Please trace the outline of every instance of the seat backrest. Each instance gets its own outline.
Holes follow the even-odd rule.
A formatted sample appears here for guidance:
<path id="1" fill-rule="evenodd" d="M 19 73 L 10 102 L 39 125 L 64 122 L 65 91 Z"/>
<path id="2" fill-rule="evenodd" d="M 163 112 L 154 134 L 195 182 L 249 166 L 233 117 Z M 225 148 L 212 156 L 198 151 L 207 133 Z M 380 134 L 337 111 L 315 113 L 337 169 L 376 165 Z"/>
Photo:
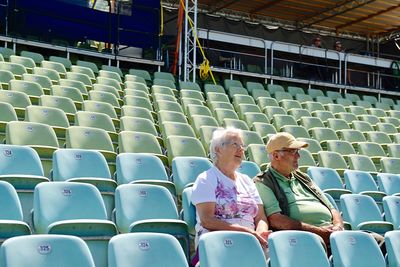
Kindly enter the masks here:
<path id="1" fill-rule="evenodd" d="M 21 175 L 29 175 L 44 176 L 43 168 L 38 155 L 35 150 L 27 146 L 11 145 L 0 144 L 0 175 L 20 174 Z"/>
<path id="2" fill-rule="evenodd" d="M 9 183 L 4 181 L 0 181 L 0 205 L 2 208 L 0 211 L 0 220 L 12 220 L 21 221 L 23 220 L 23 216 L 21 204 L 16 191 L 13 186 Z"/>
<path id="3" fill-rule="evenodd" d="M 387 157 L 383 157 L 385 158 L 381 158 L 380 163 L 381 163 L 382 171 L 383 172 L 387 173 L 400 174 L 400 160 L 399 158 Z"/>
<path id="4" fill-rule="evenodd" d="M 117 156 L 116 161 L 116 179 L 118 184 L 126 184 L 138 180 L 157 180 L 168 181 L 168 177 L 166 171 L 162 162 L 159 158 L 153 155 L 145 153 L 122 153 Z"/>
<path id="5" fill-rule="evenodd" d="M 309 167 L 307 171 L 307 173 L 312 179 L 322 190 L 329 189 L 335 189 L 333 188 L 343 189 L 343 184 L 339 175 L 336 170 L 330 168 L 320 167 Z"/>
<path id="6" fill-rule="evenodd" d="M 400 262 L 400 249 L 399 251 L 400 245 L 400 231 L 390 231 L 385 234 L 385 245 L 387 253 L 387 257 L 388 265 L 390 267 L 398 267 Z"/>
<path id="7" fill-rule="evenodd" d="M 171 193 L 164 187 L 158 185 L 140 184 L 124 184 L 118 186 L 115 192 L 115 205 L 116 223 L 120 232 L 125 233 L 129 232 L 130 225 L 136 221 L 150 219 L 178 219 L 178 211 Z"/>
<path id="8" fill-rule="evenodd" d="M 207 159 L 208 158 L 187 156 L 188 157 L 175 157 L 172 162 L 172 170 L 173 180 L 176 186 L 177 194 L 180 195 L 184 189 L 188 184 L 194 183 L 198 175 L 203 172 L 206 171 L 212 167 L 212 163 Z"/>
<path id="9" fill-rule="evenodd" d="M 66 136 L 66 147 L 69 148 L 92 149 L 109 151 L 113 152 L 114 150 L 112 142 L 110 137 L 106 131 L 102 129 L 93 128 L 89 127 L 77 126 L 72 126 L 67 129 Z"/>
<path id="10" fill-rule="evenodd" d="M 370 234 L 359 231 L 341 231 L 332 233 L 330 237 L 332 254 L 333 258 L 333 263 L 335 267 L 385 267 L 386 265 L 385 260 L 376 242 Z"/>
<path id="11" fill-rule="evenodd" d="M 220 267 L 225 266 L 238 267 L 250 265 L 256 267 L 266 267 L 267 265 L 261 246 L 256 238 L 252 234 L 236 231 L 213 231 L 215 232 L 206 233 L 201 236 L 199 242 L 199 254 L 201 265 L 203 267 Z"/>
<path id="12" fill-rule="evenodd" d="M 56 135 L 54 131 L 49 125 L 40 123 L 30 122 L 12 121 L 7 124 L 6 129 L 6 144 L 23 145 L 33 145 L 48 146 L 58 148 L 59 144 Z"/>
<path id="13" fill-rule="evenodd" d="M 329 267 L 330 264 L 320 238 L 315 234 L 303 231 L 289 231 L 279 231 L 271 234 L 268 239 L 270 254 L 270 262 L 271 266 L 288 267 L 296 266 L 300 267 L 319 266 L 323 267 L 324 266 Z"/>
<path id="14" fill-rule="evenodd" d="M 134 117 L 124 116 L 126 117 L 121 117 L 120 122 L 120 131 L 124 131 L 147 132 L 155 136 L 159 135 L 155 127 L 154 121 L 151 120 L 146 118 Z"/>
<path id="15" fill-rule="evenodd" d="M 55 126 L 67 128 L 69 125 L 68 119 L 64 111 L 58 108 L 38 106 L 35 106 L 31 105 L 26 108 L 25 115 L 25 121 L 41 123 L 47 124 L 51 126 Z"/>
<path id="16" fill-rule="evenodd" d="M 147 153 L 162 154 L 161 148 L 155 136 L 149 133 L 142 132 L 122 131 L 119 134 L 119 153 Z"/>
<path id="17" fill-rule="evenodd" d="M 400 227 L 400 197 L 398 196 L 385 196 L 383 199 L 383 207 L 385 215 L 385 220 L 392 223 L 394 227 L 394 229 L 399 229 Z"/>
<path id="18" fill-rule="evenodd" d="M 31 105 L 31 102 L 27 94 L 23 92 L 13 91 L 4 90 L 0 90 L 0 100 L 1 102 L 5 102 L 10 104 L 15 108 L 25 108 L 30 105 Z"/>
<path id="19" fill-rule="evenodd" d="M 117 116 L 116 112 L 114 108 L 111 104 L 103 102 L 96 101 L 90 100 L 85 100 L 83 103 L 83 110 L 86 111 L 90 111 L 102 113 L 109 115 L 112 118 L 117 118 Z"/>
<path id="20" fill-rule="evenodd" d="M 343 215 L 343 219 L 351 224 L 352 228 L 357 230 L 357 227 L 360 223 L 370 221 L 383 221 L 378 207 L 372 197 L 366 195 L 352 194 L 345 194 L 340 197 L 341 208 Z"/>
<path id="21" fill-rule="evenodd" d="M 18 119 L 15 111 L 12 105 L 8 103 L 4 102 L 0 102 L 0 121 L 2 122 L 17 121 Z"/>
<path id="22" fill-rule="evenodd" d="M 134 262 L 136 267 L 153 267 L 157 266 L 176 267 L 188 267 L 188 265 L 184 252 L 177 239 L 169 234 L 157 233 L 130 233 L 127 234 L 115 236 L 109 241 L 108 262 L 108 267 L 127 267 L 132 266 L 132 262 Z"/>
<path id="23" fill-rule="evenodd" d="M 39 103 L 41 106 L 58 108 L 63 110 L 64 112 L 72 114 L 75 114 L 77 110 L 76 107 L 71 99 L 67 97 L 59 96 L 46 95 L 42 95 L 40 98 Z"/>
<path id="24" fill-rule="evenodd" d="M 354 193 L 360 193 L 364 191 L 378 191 L 377 185 L 376 185 L 372 176 L 370 173 L 364 171 L 350 170 L 346 170 L 344 173 L 344 177 L 347 190 L 348 189 Z"/>
<path id="25" fill-rule="evenodd" d="M 177 156 L 191 156 L 206 157 L 205 151 L 200 141 L 197 139 L 193 137 L 179 136 L 168 136 L 166 142 L 166 147 L 167 147 L 169 163 L 172 164 L 172 159 Z"/>
<path id="26" fill-rule="evenodd" d="M 75 115 L 75 126 L 82 126 L 103 129 L 110 132 L 116 132 L 115 126 L 114 125 L 110 117 L 106 114 L 97 112 L 83 111 L 78 111 Z"/>
<path id="27" fill-rule="evenodd" d="M 48 228 L 52 223 L 65 220 L 86 219 L 90 219 L 107 220 L 107 216 L 105 206 L 99 191 L 94 185 L 84 183 L 66 182 L 59 182 L 55 183 L 41 183 L 35 187 L 33 209 L 34 209 L 33 218 L 36 233 L 48 233 Z"/>
<path id="28" fill-rule="evenodd" d="M 87 95 L 88 93 L 85 85 L 82 81 L 69 79 L 60 79 L 59 84 L 62 86 L 73 87 L 77 89 L 83 94 Z"/>
<path id="29" fill-rule="evenodd" d="M 370 142 L 359 142 L 357 148 L 358 146 L 358 152 L 363 155 L 370 156 L 378 156 L 382 157 L 386 156 L 386 154 L 381 145 L 376 143 Z"/>
<path id="30" fill-rule="evenodd" d="M 0 252 L 0 266 L 17 267 L 50 267 L 54 266 L 63 267 L 76 266 L 95 267 L 95 265 L 89 248 L 83 240 L 75 236 L 57 235 L 37 235 L 16 237 L 6 240 L 1 247 Z"/>
<path id="31" fill-rule="evenodd" d="M 371 172 L 376 172 L 377 170 L 375 165 L 371 159 L 370 157 L 363 155 L 350 155 L 348 159 L 350 169 L 355 170 Z"/>
<path id="32" fill-rule="evenodd" d="M 76 149 L 61 149 L 53 152 L 53 181 L 65 181 L 72 178 L 90 177 L 93 178 L 106 178 L 111 179 L 110 172 L 108 168 L 107 163 L 103 155 L 99 152 L 94 150 Z M 97 166 L 94 168 L 90 167 L 92 166 Z"/>
<path id="33" fill-rule="evenodd" d="M 395 174 L 385 173 L 379 173 L 377 176 L 377 180 L 380 191 L 382 191 L 389 195 L 400 193 L 400 176 L 399 176 Z"/>
<path id="34" fill-rule="evenodd" d="M 348 142 L 347 141 L 337 140 L 328 140 L 327 143 L 327 148 L 329 151 L 333 151 L 338 153 L 342 155 L 345 155 L 356 154 L 354 147 Z"/>
<path id="35" fill-rule="evenodd" d="M 318 161 L 320 166 L 325 167 L 336 169 L 347 169 L 347 165 L 345 161 L 342 156 L 339 153 L 330 151 L 319 151 L 318 154 Z"/>
<path id="36" fill-rule="evenodd" d="M 261 171 L 257 164 L 251 161 L 247 161 L 243 160 L 241 164 L 237 170 L 239 172 L 245 174 L 251 178 L 251 179 L 257 175 Z"/>

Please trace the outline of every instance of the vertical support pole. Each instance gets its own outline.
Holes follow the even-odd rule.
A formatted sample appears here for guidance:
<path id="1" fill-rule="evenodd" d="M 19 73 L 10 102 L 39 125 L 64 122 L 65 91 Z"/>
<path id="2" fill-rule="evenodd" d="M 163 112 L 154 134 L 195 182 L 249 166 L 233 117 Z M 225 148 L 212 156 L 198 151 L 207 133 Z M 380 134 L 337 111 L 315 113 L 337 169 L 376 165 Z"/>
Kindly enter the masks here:
<path id="1" fill-rule="evenodd" d="M 196 82 L 196 65 L 197 65 L 196 61 L 197 45 L 196 41 L 197 31 L 197 0 L 186 0 L 185 5 L 186 12 L 185 17 L 185 33 L 184 39 L 185 37 L 184 44 L 184 58 L 183 56 L 184 64 L 184 74 L 183 81 L 189 81 Z M 191 26 L 188 20 L 191 20 L 193 24 Z"/>

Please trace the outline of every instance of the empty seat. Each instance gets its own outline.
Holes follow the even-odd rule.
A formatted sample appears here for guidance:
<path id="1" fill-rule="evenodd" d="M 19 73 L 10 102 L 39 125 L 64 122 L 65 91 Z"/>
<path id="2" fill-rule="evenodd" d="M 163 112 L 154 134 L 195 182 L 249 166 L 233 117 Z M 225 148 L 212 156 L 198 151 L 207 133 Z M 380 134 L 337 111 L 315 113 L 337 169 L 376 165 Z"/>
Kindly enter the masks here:
<path id="1" fill-rule="evenodd" d="M 343 219 L 351 225 L 352 230 L 368 230 L 382 235 L 388 231 L 393 230 L 393 225 L 390 223 L 383 220 L 381 213 L 377 205 L 372 197 L 366 195 L 352 194 L 345 194 L 340 197 L 341 208 Z"/>
<path id="2" fill-rule="evenodd" d="M 277 115 L 273 115 L 272 117 L 272 121 L 275 127 L 278 131 L 281 131 L 284 126 L 291 125 L 296 125 L 297 127 L 297 123 L 295 119 L 295 118 L 289 115 L 283 115 L 279 114 Z"/>
<path id="3" fill-rule="evenodd" d="M 179 219 L 178 211 L 171 193 L 166 188 L 157 185 L 141 184 L 124 184 L 117 187 L 115 195 L 115 203 L 116 207 L 115 212 L 117 227 L 121 233 L 136 232 L 148 232 L 167 233 L 175 236 L 180 242 L 185 251 L 185 255 L 189 255 L 189 240 L 188 229 L 186 223 Z"/>
<path id="4" fill-rule="evenodd" d="M 200 141 L 194 137 L 180 136 L 169 136 L 166 140 L 166 144 L 168 159 L 170 166 L 172 165 L 172 161 L 174 157 L 179 156 L 191 156 L 206 157 L 205 151 Z"/>
<path id="5" fill-rule="evenodd" d="M 385 260 L 376 242 L 372 236 L 367 233 L 358 231 L 341 231 L 332 233 L 330 237 L 333 263 L 334 266 L 349 267 L 385 267 L 386 265 Z"/>
<path id="6" fill-rule="evenodd" d="M 249 160 L 254 162 L 259 166 L 261 170 L 265 170 L 267 166 L 267 165 L 270 161 L 270 160 L 267 154 L 265 145 L 263 144 L 250 144 L 249 146 L 248 144 L 247 155 L 249 159 Z"/>
<path id="7" fill-rule="evenodd" d="M 250 264 L 255 267 L 266 267 L 267 265 L 262 248 L 257 239 L 252 234 L 236 231 L 215 231 L 201 235 L 198 248 L 199 252 L 199 256 L 202 267 L 220 267 L 228 265 L 232 267 L 246 266 L 246 265 Z"/>
<path id="8" fill-rule="evenodd" d="M 4 102 L 0 102 L 0 142 L 5 138 L 5 134 L 6 126 L 7 122 L 12 121 L 17 121 L 18 119 L 16 113 L 11 104 Z"/>
<path id="9" fill-rule="evenodd" d="M 400 197 L 398 196 L 387 196 L 383 197 L 383 208 L 385 215 L 385 220 L 393 224 L 395 230 L 400 230 Z"/>
<path id="10" fill-rule="evenodd" d="M 356 152 L 354 148 L 349 142 L 340 140 L 328 140 L 326 143 L 327 150 L 330 151 L 336 152 L 340 154 L 346 159 L 349 157 L 351 157 L 351 154 L 356 154 Z"/>
<path id="11" fill-rule="evenodd" d="M 390 231 L 392 232 L 387 232 L 385 235 L 385 244 L 387 252 L 387 258 L 388 266 L 391 267 L 398 267 L 399 265 L 400 259 L 399 250 L 400 244 L 399 242 L 400 238 L 399 233 L 400 235 L 400 231 Z"/>
<path id="12" fill-rule="evenodd" d="M 131 233 L 127 234 L 119 235 L 112 238 L 109 243 L 108 260 L 108 267 L 127 267 L 132 266 L 133 261 L 137 267 L 154 267 L 158 266 L 173 267 L 187 267 L 188 265 L 184 252 L 178 241 L 171 235 L 159 233 Z"/>
<path id="13" fill-rule="evenodd" d="M 249 161 L 243 160 L 237 171 L 243 174 L 245 174 L 251 179 L 261 172 L 261 170 L 257 164 L 251 161 Z"/>
<path id="14" fill-rule="evenodd" d="M 0 102 L 3 102 L 8 103 L 12 105 L 16 113 L 19 118 L 23 118 L 25 113 L 25 108 L 30 105 L 31 105 L 31 101 L 26 93 L 16 91 L 0 90 Z"/>
<path id="15" fill-rule="evenodd" d="M 67 117 L 69 122 L 72 123 L 74 122 L 74 116 L 77 110 L 75 105 L 73 101 L 69 98 L 60 96 L 56 96 L 42 95 L 39 100 L 39 105 L 46 107 L 58 108 L 64 111 Z"/>
<path id="16" fill-rule="evenodd" d="M 80 182 L 92 184 L 98 188 L 102 196 L 107 213 L 107 218 L 111 220 L 111 214 L 114 207 L 114 192 L 117 185 L 115 181 L 111 177 L 110 171 L 108 167 L 107 162 L 102 154 L 98 151 L 81 149 L 59 149 L 53 155 L 53 168 L 52 177 L 53 181 L 63 181 Z M 91 168 L 91 166 L 96 166 L 96 168 Z"/>
<path id="17" fill-rule="evenodd" d="M 272 233 L 268 238 L 270 254 L 270 266 L 287 267 L 297 266 L 301 267 L 318 266 L 324 266 L 329 267 L 330 265 L 329 261 L 326 255 L 325 249 L 321 242 L 320 236 L 309 232 L 288 230 L 286 231 L 280 231 Z"/>
<path id="18" fill-rule="evenodd" d="M 396 175 L 397 174 L 383 173 L 379 173 L 377 176 L 377 181 L 380 191 L 384 192 L 388 195 L 400 195 L 400 176 Z"/>
<path id="19" fill-rule="evenodd" d="M 370 158 L 370 157 L 363 155 L 351 155 L 348 157 L 348 161 L 350 169 L 355 170 L 369 172 L 375 175 L 376 175 L 377 171 L 377 170 L 373 162 Z"/>
<path id="20" fill-rule="evenodd" d="M 335 169 L 339 174 L 340 176 L 348 168 L 346 163 L 342 156 L 339 153 L 330 151 L 319 151 L 318 154 L 318 158 L 319 166 L 324 167 Z"/>
<path id="21" fill-rule="evenodd" d="M 96 267 L 92 257 L 92 256 L 88 247 L 83 240 L 75 236 L 57 235 L 33 235 L 29 236 L 16 237 L 8 240 L 1 246 L 0 257 L 0 263 L 2 266 L 15 267 L 46 267 L 57 266 L 61 267 L 74 266 Z M 68 250 L 68 254 L 64 252 Z"/>
<path id="22" fill-rule="evenodd" d="M 96 187 L 90 184 L 70 182 L 58 182 L 56 183 L 43 183 L 35 187 L 34 197 L 33 220 L 36 233 L 43 234 L 66 234 L 78 236 L 85 240 L 93 256 L 96 266 L 107 267 L 107 247 L 109 239 L 118 233 L 115 224 L 107 219 L 106 210 L 102 199 L 100 193 Z"/>
<path id="23" fill-rule="evenodd" d="M 386 173 L 399 174 L 400 174 L 400 159 L 398 158 L 387 157 L 383 157 L 382 159 L 381 157 L 380 163 L 382 170 L 382 172 Z"/>

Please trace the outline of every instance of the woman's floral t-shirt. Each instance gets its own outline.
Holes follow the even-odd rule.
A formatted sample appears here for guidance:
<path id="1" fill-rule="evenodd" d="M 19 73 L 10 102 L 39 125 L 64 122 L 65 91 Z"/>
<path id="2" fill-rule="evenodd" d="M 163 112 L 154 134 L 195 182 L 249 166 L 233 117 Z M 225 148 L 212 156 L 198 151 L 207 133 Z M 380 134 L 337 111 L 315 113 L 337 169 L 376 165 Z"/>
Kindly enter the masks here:
<path id="1" fill-rule="evenodd" d="M 193 188 L 191 201 L 194 205 L 207 202 L 216 202 L 215 217 L 222 220 L 233 224 L 237 224 L 254 229 L 255 228 L 254 219 L 258 212 L 258 204 L 262 204 L 259 194 L 252 180 L 247 175 L 236 172 L 236 182 L 223 174 L 218 168 L 214 166 L 207 171 L 200 174 L 197 178 Z M 197 220 L 196 229 L 196 240 L 203 233 L 208 232 L 208 230 L 202 227 L 198 213 L 196 213 Z"/>

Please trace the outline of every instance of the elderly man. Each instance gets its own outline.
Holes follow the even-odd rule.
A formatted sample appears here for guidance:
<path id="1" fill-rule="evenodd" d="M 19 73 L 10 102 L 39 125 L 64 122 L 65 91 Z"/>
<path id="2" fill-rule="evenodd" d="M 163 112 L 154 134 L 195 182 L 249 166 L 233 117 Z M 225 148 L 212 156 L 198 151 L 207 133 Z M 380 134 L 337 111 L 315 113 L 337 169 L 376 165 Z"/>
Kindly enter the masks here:
<path id="1" fill-rule="evenodd" d="M 320 236 L 324 241 L 326 245 L 329 245 L 329 236 L 335 231 L 339 231 L 343 230 L 343 222 L 339 212 L 335 210 L 333 206 L 321 191 L 306 174 L 298 171 L 299 150 L 308 146 L 305 142 L 298 141 L 291 135 L 287 133 L 278 133 L 271 137 L 266 147 L 271 162 L 266 171 L 259 175 L 255 179 L 257 188 L 264 204 L 264 208 L 271 228 L 277 230 L 302 230 L 311 232 Z"/>

